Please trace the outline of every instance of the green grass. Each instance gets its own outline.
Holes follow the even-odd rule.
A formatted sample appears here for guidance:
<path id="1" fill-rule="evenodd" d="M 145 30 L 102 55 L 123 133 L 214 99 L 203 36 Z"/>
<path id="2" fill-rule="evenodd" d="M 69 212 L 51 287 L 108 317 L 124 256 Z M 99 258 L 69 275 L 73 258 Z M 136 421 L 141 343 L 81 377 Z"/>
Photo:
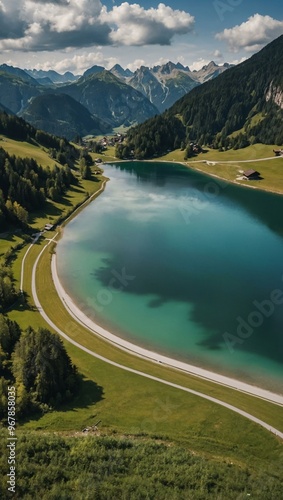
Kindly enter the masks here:
<path id="1" fill-rule="evenodd" d="M 25 431 L 29 430 L 60 431 L 76 432 L 93 423 L 94 417 L 102 420 L 102 428 L 106 431 L 122 434 L 134 434 L 159 435 L 183 444 L 198 453 L 211 458 L 228 460 L 247 468 L 251 462 L 256 470 L 266 470 L 269 474 L 283 466 L 282 444 L 273 435 L 246 419 L 222 407 L 195 396 L 112 366 L 93 357 L 78 349 L 68 342 L 64 341 L 67 350 L 83 377 L 82 387 L 79 394 L 72 403 L 59 410 L 28 420 L 18 427 Z M 119 363 L 210 395 L 243 409 L 283 431 L 282 414 L 282 408 L 254 397 L 206 381 L 132 356 L 99 338 L 75 322 L 67 313 L 55 291 L 50 273 L 50 246 L 45 251 L 40 261 L 37 276 L 37 287 L 40 301 L 54 323 L 72 338 L 96 352 Z M 28 303 L 19 302 L 16 308 L 9 313 L 9 317 L 17 321 L 23 329 L 30 325 L 35 328 L 46 325 L 43 319 L 34 307 L 31 295 L 31 274 L 34 261 L 45 243 L 43 238 L 29 252 L 25 265 L 24 289 L 27 293 Z M 98 190 L 101 184 L 85 181 L 77 188 L 71 190 L 60 204 L 50 204 L 50 209 L 38 214 L 32 222 L 35 227 L 39 227 L 46 221 L 54 221 L 59 214 L 66 213 L 85 199 L 86 191 L 92 193 Z M 17 281 L 20 276 L 20 264 L 27 247 L 19 251 L 12 265 Z M 6 242 L 2 241 L 3 248 L 13 243 L 10 236 Z M 51 232 L 44 235 L 49 238 L 55 234 Z M 268 156 L 268 149 L 263 150 Z"/>
<path id="2" fill-rule="evenodd" d="M 157 160 L 183 162 L 189 167 L 203 172 L 208 174 L 217 176 L 232 182 L 236 181 L 237 176 L 241 175 L 239 171 L 244 171 L 251 168 L 260 172 L 262 179 L 246 181 L 243 180 L 237 181 L 242 185 L 275 192 L 283 194 L 283 158 L 275 158 L 273 151 L 277 146 L 273 146 L 260 144 L 256 144 L 240 150 L 233 150 L 221 152 L 214 150 L 210 150 L 206 153 L 199 154 L 197 157 L 189 159 L 185 162 L 183 161 L 184 151 L 178 150 L 169 153 Z M 257 162 L 256 160 L 263 158 L 273 158 L 275 159 Z M 248 162 L 240 163 L 246 160 L 250 160 Z M 233 163 L 223 163 L 225 162 L 235 162 Z"/>
<path id="3" fill-rule="evenodd" d="M 100 153 L 91 153 L 92 159 L 99 158 L 104 162 L 111 161 L 118 159 L 115 156 L 115 146 L 108 146 L 106 150 L 104 152 Z M 102 167 L 103 169 L 103 164 Z"/>
<path id="4" fill-rule="evenodd" d="M 192 163 L 196 161 L 202 161 L 206 160 L 211 161 L 231 161 L 252 160 L 262 158 L 274 157 L 273 149 L 277 149 L 279 147 L 275 145 L 254 144 L 243 149 L 231 150 L 220 152 L 217 150 L 206 148 L 208 152 L 199 154 L 197 157 L 189 159 L 187 163 Z M 184 156 L 185 152 L 180 150 L 176 150 L 171 152 L 166 155 L 162 156 L 161 160 L 168 160 L 172 161 L 174 159 L 177 161 L 184 161 Z"/>
<path id="5" fill-rule="evenodd" d="M 98 176 L 98 182 L 87 180 L 79 180 L 78 185 L 70 187 L 66 194 L 59 202 L 47 201 L 43 209 L 37 212 L 33 212 L 28 223 L 35 229 L 42 229 L 46 223 L 55 223 L 59 217 L 67 217 L 72 212 L 74 207 L 82 203 L 88 196 L 96 192 L 101 186 L 101 182 L 102 176 Z M 51 231 L 50 234 L 55 235 Z"/>
<path id="6" fill-rule="evenodd" d="M 215 175 L 233 182 L 236 181 L 237 177 L 241 175 L 240 172 L 251 168 L 260 172 L 262 179 L 258 180 L 237 180 L 239 184 L 279 193 L 283 193 L 283 157 L 269 161 L 268 160 L 261 162 L 255 162 L 232 164 L 219 163 L 214 165 L 204 163 L 192 164 L 189 167 L 198 169 L 205 173 Z"/>
<path id="7" fill-rule="evenodd" d="M 249 125 L 249 128 L 252 128 L 259 124 L 265 117 L 263 113 L 261 112 L 256 114 L 252 117 L 252 118 Z"/>
<path id="8" fill-rule="evenodd" d="M 14 247 L 23 242 L 23 240 L 19 234 L 12 231 L 11 232 L 7 231 L 8 232 L 2 233 L 0 235 L 0 260 L 7 251 L 11 249 L 11 247 Z"/>
<path id="9" fill-rule="evenodd" d="M 186 447 L 156 437 L 151 439 L 140 436 L 107 434 L 96 431 L 87 435 L 79 432 L 72 435 L 31 432 L 24 432 L 18 432 L 16 477 L 17 487 L 13 498 L 18 499 L 32 498 L 78 500 L 82 499 L 90 500 L 94 499 L 107 500 L 115 498 L 123 500 L 161 499 L 166 500 L 221 500 L 245 499 L 249 495 L 254 499 L 276 500 L 280 498 L 282 487 L 280 464 L 274 466 L 271 473 L 263 468 L 258 471 L 252 462 L 246 467 L 229 460 L 217 459 L 209 460 Z M 1 450 L 0 467 L 7 472 L 7 449 L 5 449 L 5 433 L 1 431 Z M 7 493 L 7 483 L 4 473 L 0 481 L 0 495 L 2 499 L 11 498 Z"/>
<path id="10" fill-rule="evenodd" d="M 25 430 L 64 431 L 77 431 L 93 422 L 93 415 L 97 415 L 102 421 L 103 428 L 118 432 L 135 434 L 144 433 L 150 435 L 157 434 L 190 446 L 197 451 L 213 457 L 225 457 L 247 466 L 249 456 L 260 463 L 267 457 L 272 461 L 274 455 L 278 461 L 280 445 L 275 438 L 263 429 L 244 418 L 218 405 L 206 401 L 198 397 L 124 371 L 96 359 L 68 343 L 64 342 L 69 354 L 83 376 L 84 380 L 80 394 L 72 403 L 58 411 L 46 414 L 40 418 L 34 418 L 23 425 Z M 268 422 L 282 430 L 282 408 L 253 397 L 220 386 L 134 357 L 114 347 L 75 323 L 69 316 L 58 297 L 52 285 L 49 264 L 50 255 L 47 249 L 43 254 L 37 276 L 38 295 L 43 306 L 53 321 L 71 337 L 98 353 L 125 365 L 217 397 L 249 412 Z M 23 327 L 31 324 L 35 327 L 44 326 L 44 321 L 34 309 L 23 310 L 19 309 L 8 314 L 12 318 L 20 321 Z M 30 276 L 33 263 L 44 243 L 33 246 L 27 260 L 24 288 L 30 297 Z"/>
<path id="11" fill-rule="evenodd" d="M 44 167 L 50 166 L 51 167 L 55 164 L 60 167 L 60 164 L 54 159 L 50 157 L 47 151 L 40 147 L 29 143 L 13 140 L 2 135 L 0 135 L 0 145 L 7 153 L 11 155 L 15 155 L 21 158 L 31 157 L 35 159 L 38 163 Z"/>

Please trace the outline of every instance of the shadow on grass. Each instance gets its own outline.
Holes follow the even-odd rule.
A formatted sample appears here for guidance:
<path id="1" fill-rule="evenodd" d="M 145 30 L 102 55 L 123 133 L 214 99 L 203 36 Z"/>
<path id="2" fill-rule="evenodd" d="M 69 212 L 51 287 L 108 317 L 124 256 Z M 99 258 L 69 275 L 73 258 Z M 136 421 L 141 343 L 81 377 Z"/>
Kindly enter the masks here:
<path id="1" fill-rule="evenodd" d="M 104 391 L 102 387 L 97 384 L 93 381 L 85 378 L 79 375 L 79 380 L 78 385 L 77 392 L 71 400 L 62 404 L 54 409 L 50 410 L 49 414 L 61 412 L 72 412 L 76 413 L 80 409 L 86 409 L 90 408 L 95 404 L 99 402 L 104 399 L 103 397 Z M 38 422 L 45 414 L 39 411 L 31 415 L 25 417 L 21 420 L 21 424 L 29 422 Z M 95 418 L 95 415 L 92 415 L 92 418 Z"/>
<path id="2" fill-rule="evenodd" d="M 32 305 L 30 301 L 31 297 L 25 291 L 21 294 L 20 292 L 17 301 L 7 310 L 11 310 L 21 312 L 25 311 L 34 312 L 38 312 L 38 308 L 33 305 Z"/>
<path id="3" fill-rule="evenodd" d="M 52 203 L 48 201 L 46 201 L 42 210 L 39 210 L 30 214 L 29 223 L 29 224 L 33 224 L 37 221 L 38 217 L 40 219 L 41 218 L 46 219 L 44 218 L 59 217 L 61 214 L 63 212 Z"/>
<path id="4" fill-rule="evenodd" d="M 16 241 L 15 235 L 16 237 L 16 232 L 9 232 L 7 229 L 7 231 L 0 234 L 0 241 L 3 240 L 7 242 L 8 242 L 12 243 Z"/>
<path id="5" fill-rule="evenodd" d="M 30 215 L 29 224 L 34 224 L 38 219 L 52 219 L 60 217 L 64 211 L 64 207 L 66 208 L 70 208 L 74 205 L 71 193 L 78 193 L 82 194 L 84 190 L 79 187 L 73 187 L 68 190 L 68 194 L 66 194 L 58 199 L 58 200 L 54 202 L 46 200 L 44 205 L 42 209 L 34 212 Z M 60 204 L 62 208 L 57 207 L 55 204 L 56 203 Z"/>
<path id="6" fill-rule="evenodd" d="M 104 392 L 103 387 L 100 386 L 95 382 L 91 380 L 87 379 L 80 375 L 80 380 L 78 389 L 78 393 L 74 396 L 73 400 L 68 403 L 61 406 L 59 411 L 77 411 L 77 408 L 87 408 L 101 401 L 105 398 L 103 396 Z"/>

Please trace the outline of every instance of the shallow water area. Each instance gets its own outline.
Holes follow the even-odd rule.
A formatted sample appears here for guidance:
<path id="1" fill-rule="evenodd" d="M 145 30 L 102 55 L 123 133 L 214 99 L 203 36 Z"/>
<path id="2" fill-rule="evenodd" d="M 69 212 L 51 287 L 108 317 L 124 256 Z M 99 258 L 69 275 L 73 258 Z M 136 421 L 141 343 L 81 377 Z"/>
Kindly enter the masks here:
<path id="1" fill-rule="evenodd" d="M 112 332 L 134 343 L 181 360 L 267 388 L 275 392 L 282 392 L 283 372 L 283 220 L 283 197 L 232 185 L 193 171 L 179 164 L 151 162 L 123 162 L 104 166 L 105 175 L 110 178 L 103 193 L 68 224 L 57 248 L 58 273 L 61 282 L 74 301 L 96 321 Z"/>

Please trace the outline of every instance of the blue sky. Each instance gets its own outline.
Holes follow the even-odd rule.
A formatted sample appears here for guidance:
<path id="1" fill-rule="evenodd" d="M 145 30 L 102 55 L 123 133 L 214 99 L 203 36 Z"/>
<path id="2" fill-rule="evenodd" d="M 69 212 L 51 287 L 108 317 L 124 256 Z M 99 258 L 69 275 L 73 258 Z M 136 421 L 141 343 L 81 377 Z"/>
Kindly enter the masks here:
<path id="1" fill-rule="evenodd" d="M 78 74 L 96 63 L 108 68 L 118 63 L 133 70 L 142 64 L 150 66 L 171 60 L 197 69 L 212 60 L 219 64 L 226 62 L 236 63 L 250 56 L 278 36 L 283 33 L 283 8 L 281 2 L 268 2 L 260 0 L 200 0 L 196 1 L 170 0 L 162 2 L 147 0 L 122 2 L 113 0 L 0 0 L 0 63 L 12 64 L 23 68 L 54 69 L 60 72 L 70 70 Z"/>

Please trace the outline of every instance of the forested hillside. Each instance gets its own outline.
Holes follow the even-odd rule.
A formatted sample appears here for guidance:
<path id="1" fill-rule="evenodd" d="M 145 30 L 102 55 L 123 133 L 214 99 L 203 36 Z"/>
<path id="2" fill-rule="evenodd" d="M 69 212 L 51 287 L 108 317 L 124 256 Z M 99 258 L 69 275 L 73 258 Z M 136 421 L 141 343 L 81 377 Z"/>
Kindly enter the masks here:
<path id="1" fill-rule="evenodd" d="M 90 113 L 102 119 L 113 127 L 122 126 L 120 125 L 128 126 L 135 123 L 141 123 L 150 117 L 158 113 L 157 109 L 144 95 L 123 82 L 114 75 L 108 71 L 105 70 L 100 72 L 91 74 L 82 77 L 76 82 L 57 88 L 57 92 L 67 94 L 87 108 Z"/>
<path id="2" fill-rule="evenodd" d="M 48 93 L 35 97 L 20 114 L 26 120 L 38 129 L 42 129 L 52 134 L 59 136 L 63 136 L 70 140 L 78 136 L 84 136 L 89 134 L 100 135 L 110 131 L 111 127 L 102 120 L 94 116 L 82 105 L 70 96 L 62 94 L 58 94 L 54 93 Z"/>
<path id="3" fill-rule="evenodd" d="M 77 181 L 71 171 L 71 167 L 78 156 L 78 151 L 67 141 L 37 130 L 23 120 L 0 112 L 0 133 L 14 139 L 40 144 L 49 150 L 51 166 L 56 159 L 63 167 L 55 166 L 44 168 L 32 158 L 20 158 L 9 154 L 0 147 L 0 232 L 10 224 L 20 225 L 28 223 L 28 213 L 41 207 L 47 198 L 55 200 L 62 196 L 70 185 Z"/>
<path id="4" fill-rule="evenodd" d="M 167 129 L 168 139 L 164 138 L 161 145 L 158 130 L 160 117 L 148 121 L 130 130 L 128 136 L 128 146 L 138 158 L 145 158 L 166 152 L 167 148 L 177 147 L 185 136 L 185 146 L 192 142 L 196 142 L 202 145 L 211 145 L 215 148 L 241 148 L 254 143 L 276 144 L 283 145 L 283 69 L 282 64 L 283 42 L 282 35 L 248 60 L 237 66 L 228 70 L 217 78 L 195 88 L 162 115 L 162 125 Z M 180 122 L 178 134 L 175 138 L 176 127 L 175 122 L 177 118 Z"/>

